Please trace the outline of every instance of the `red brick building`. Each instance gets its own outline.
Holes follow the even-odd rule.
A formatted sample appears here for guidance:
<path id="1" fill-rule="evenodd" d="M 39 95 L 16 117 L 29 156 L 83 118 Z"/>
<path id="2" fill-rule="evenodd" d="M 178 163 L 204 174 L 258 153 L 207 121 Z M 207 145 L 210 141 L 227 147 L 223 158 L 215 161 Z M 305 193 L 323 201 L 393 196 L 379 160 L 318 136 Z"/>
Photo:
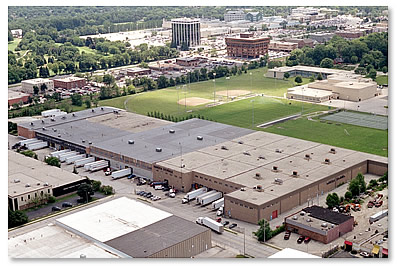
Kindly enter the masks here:
<path id="1" fill-rule="evenodd" d="M 258 58 L 261 56 L 268 54 L 268 48 L 270 40 L 269 37 L 254 37 L 254 33 L 241 33 L 239 37 L 229 37 L 225 38 L 227 52 L 228 56 L 232 57 L 251 58 Z"/>
<path id="2" fill-rule="evenodd" d="M 71 89 L 74 88 L 81 88 L 87 85 L 86 80 L 85 78 L 73 77 L 68 77 L 66 78 L 58 79 L 54 79 L 54 87 L 57 88 Z"/>
<path id="3" fill-rule="evenodd" d="M 200 59 L 196 57 L 188 57 L 184 58 L 177 58 L 176 60 L 176 64 L 182 66 L 187 66 L 189 67 L 194 66 L 198 66 L 200 62 Z"/>
<path id="4" fill-rule="evenodd" d="M 23 92 L 18 92 L 10 91 L 9 89 L 8 94 L 8 105 L 11 106 L 14 104 L 18 104 L 21 103 L 23 104 L 28 103 L 30 95 L 31 94 L 21 93 Z"/>

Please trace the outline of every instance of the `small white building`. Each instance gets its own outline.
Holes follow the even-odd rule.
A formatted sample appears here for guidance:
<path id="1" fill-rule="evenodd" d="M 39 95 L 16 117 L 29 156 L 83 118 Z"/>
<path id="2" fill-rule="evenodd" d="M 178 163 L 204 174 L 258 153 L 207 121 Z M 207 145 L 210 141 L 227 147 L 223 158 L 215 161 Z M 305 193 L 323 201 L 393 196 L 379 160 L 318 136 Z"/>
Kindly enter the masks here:
<path id="1" fill-rule="evenodd" d="M 38 78 L 35 79 L 25 80 L 21 82 L 22 87 L 22 91 L 26 93 L 34 94 L 34 86 L 37 86 L 39 90 L 38 93 L 40 94 L 50 90 L 54 90 L 54 84 L 53 80 Z M 44 84 L 46 85 L 46 89 L 44 90 L 42 90 L 42 85 Z"/>

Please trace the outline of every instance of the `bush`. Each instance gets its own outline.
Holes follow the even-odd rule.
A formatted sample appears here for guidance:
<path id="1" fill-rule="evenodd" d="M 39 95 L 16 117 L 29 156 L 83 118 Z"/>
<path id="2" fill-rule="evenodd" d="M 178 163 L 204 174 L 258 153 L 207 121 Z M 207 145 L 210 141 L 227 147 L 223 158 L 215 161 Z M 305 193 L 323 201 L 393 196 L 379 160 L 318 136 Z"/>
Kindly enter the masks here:
<path id="1" fill-rule="evenodd" d="M 48 203 L 52 203 L 56 202 L 56 198 L 53 196 L 49 196 L 47 201 Z"/>
<path id="2" fill-rule="evenodd" d="M 347 191 L 344 196 L 346 200 L 347 199 L 348 200 L 352 198 L 353 195 L 352 194 L 350 191 Z"/>
<path id="3" fill-rule="evenodd" d="M 25 150 L 27 151 L 21 151 L 20 153 L 28 157 L 34 158 L 37 159 L 37 157 L 36 153 L 30 150 Z"/>
<path id="4" fill-rule="evenodd" d="M 23 212 L 18 210 L 14 211 L 11 211 L 9 208 L 8 211 L 8 228 L 12 228 L 26 223 L 29 221 L 27 215 Z"/>
<path id="5" fill-rule="evenodd" d="M 300 77 L 302 76 L 296 76 L 295 81 L 295 82 L 299 84 L 303 82 L 302 78 Z"/>
<path id="6" fill-rule="evenodd" d="M 94 191 L 100 191 L 101 185 L 101 181 L 92 180 L 92 187 Z"/>
<path id="7" fill-rule="evenodd" d="M 105 187 L 104 185 L 100 187 L 100 192 L 101 192 L 106 195 L 109 195 L 114 194 L 114 191 L 112 187 L 108 185 L 106 186 Z"/>
<path id="8" fill-rule="evenodd" d="M 340 201 L 339 197 L 336 193 L 330 194 L 330 192 L 327 196 L 326 201 L 327 206 L 328 204 L 328 208 L 332 208 L 338 205 L 339 205 Z"/>
<path id="9" fill-rule="evenodd" d="M 54 157 L 49 157 L 45 159 L 45 162 L 49 165 L 59 167 L 61 166 L 60 160 L 58 158 Z"/>

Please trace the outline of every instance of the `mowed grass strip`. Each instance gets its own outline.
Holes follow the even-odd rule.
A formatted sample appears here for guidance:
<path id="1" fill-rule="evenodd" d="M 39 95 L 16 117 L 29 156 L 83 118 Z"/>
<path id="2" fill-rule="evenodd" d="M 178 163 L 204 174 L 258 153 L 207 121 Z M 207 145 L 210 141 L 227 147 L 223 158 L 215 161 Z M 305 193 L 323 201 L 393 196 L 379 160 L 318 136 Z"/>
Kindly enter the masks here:
<path id="1" fill-rule="evenodd" d="M 330 124 L 317 121 L 310 121 L 305 118 L 299 118 L 301 119 L 292 120 L 277 124 L 262 130 L 272 133 L 316 142 L 336 146 L 354 150 L 378 155 L 388 157 L 388 131 L 384 130 L 374 129 L 345 124 L 338 125 L 335 123 Z"/>

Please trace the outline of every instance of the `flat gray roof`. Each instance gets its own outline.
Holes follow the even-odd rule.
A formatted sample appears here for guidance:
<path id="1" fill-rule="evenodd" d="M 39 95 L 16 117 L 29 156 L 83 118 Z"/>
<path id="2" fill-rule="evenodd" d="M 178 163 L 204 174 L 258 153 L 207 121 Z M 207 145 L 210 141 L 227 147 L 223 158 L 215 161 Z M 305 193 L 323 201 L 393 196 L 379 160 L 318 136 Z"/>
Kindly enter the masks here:
<path id="1" fill-rule="evenodd" d="M 105 242 L 105 244 L 122 252 L 134 258 L 142 258 L 150 256 L 158 252 L 209 230 L 208 228 L 200 226 L 193 222 L 191 222 L 176 216 L 171 216 L 142 228 Z"/>
<path id="2" fill-rule="evenodd" d="M 137 133 L 129 134 L 117 137 L 98 143 L 94 143 L 93 147 L 98 148 L 146 162 L 151 163 L 162 161 L 187 153 L 217 144 L 251 133 L 251 130 L 195 118 L 177 123 L 165 125 L 160 127 Z M 128 140 L 133 140 L 135 144 L 128 144 Z M 161 148 L 162 152 L 156 152 L 156 148 Z M 198 141 L 197 136 L 204 137 Z M 170 133 L 171 128 L 176 133 Z"/>

